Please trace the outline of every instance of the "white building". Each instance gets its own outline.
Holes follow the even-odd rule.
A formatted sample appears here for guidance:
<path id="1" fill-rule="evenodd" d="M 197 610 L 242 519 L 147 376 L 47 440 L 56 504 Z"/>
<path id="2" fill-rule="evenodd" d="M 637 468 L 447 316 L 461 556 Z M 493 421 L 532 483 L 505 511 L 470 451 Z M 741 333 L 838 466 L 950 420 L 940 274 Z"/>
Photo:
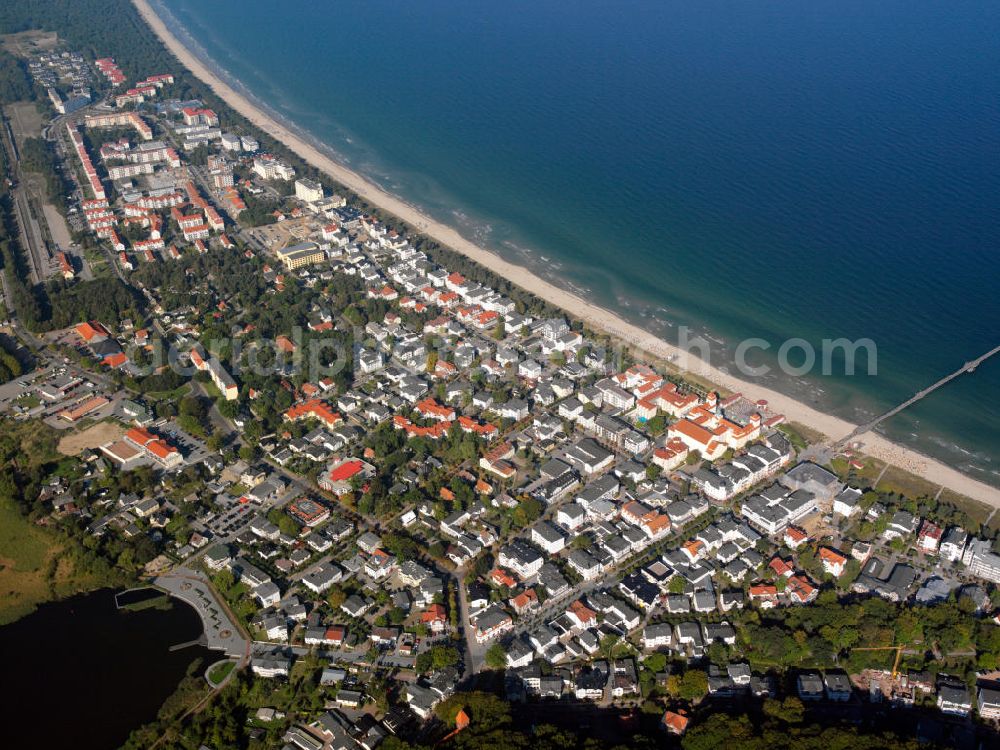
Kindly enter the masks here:
<path id="1" fill-rule="evenodd" d="M 293 179 L 295 173 L 293 168 L 270 155 L 262 155 L 253 159 L 253 172 L 265 180 L 289 180 Z"/>
<path id="2" fill-rule="evenodd" d="M 300 200 L 311 203 L 323 200 L 324 195 L 323 186 L 319 183 L 305 178 L 301 178 L 295 181 L 295 196 Z"/>
<path id="3" fill-rule="evenodd" d="M 847 487 L 834 497 L 833 508 L 834 513 L 849 518 L 859 511 L 860 507 L 859 503 L 863 493 L 858 489 Z"/>
<path id="4" fill-rule="evenodd" d="M 940 555 L 943 559 L 951 562 L 955 562 L 961 560 L 965 549 L 968 538 L 967 532 L 959 527 L 954 527 L 947 532 L 941 542 L 940 547 Z"/>
<path id="5" fill-rule="evenodd" d="M 238 152 L 242 149 L 240 136 L 230 133 L 223 133 L 221 137 L 221 145 L 225 150 Z"/>
<path id="6" fill-rule="evenodd" d="M 557 554 L 566 547 L 566 537 L 561 533 L 559 529 L 549 522 L 544 521 L 531 528 L 531 541 L 539 546 L 543 550 L 552 555 Z"/>
<path id="7" fill-rule="evenodd" d="M 962 561 L 967 567 L 970 574 L 995 583 L 1000 583 L 1000 555 L 993 553 L 989 540 L 972 539 L 968 544 L 962 557 Z"/>

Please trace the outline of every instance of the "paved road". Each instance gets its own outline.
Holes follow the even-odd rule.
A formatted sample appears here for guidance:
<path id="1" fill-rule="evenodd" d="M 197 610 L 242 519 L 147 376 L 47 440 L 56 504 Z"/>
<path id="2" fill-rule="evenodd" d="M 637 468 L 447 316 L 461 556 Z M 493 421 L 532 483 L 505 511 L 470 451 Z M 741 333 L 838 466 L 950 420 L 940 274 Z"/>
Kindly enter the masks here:
<path id="1" fill-rule="evenodd" d="M 479 644 L 475 638 L 474 628 L 470 621 L 471 612 L 467 596 L 467 588 L 464 581 L 466 571 L 463 567 L 455 570 L 454 575 L 454 583 L 457 587 L 458 619 L 459 626 L 463 631 L 467 654 L 465 660 L 463 678 L 474 675 L 482 665 L 485 654 L 491 644 Z"/>

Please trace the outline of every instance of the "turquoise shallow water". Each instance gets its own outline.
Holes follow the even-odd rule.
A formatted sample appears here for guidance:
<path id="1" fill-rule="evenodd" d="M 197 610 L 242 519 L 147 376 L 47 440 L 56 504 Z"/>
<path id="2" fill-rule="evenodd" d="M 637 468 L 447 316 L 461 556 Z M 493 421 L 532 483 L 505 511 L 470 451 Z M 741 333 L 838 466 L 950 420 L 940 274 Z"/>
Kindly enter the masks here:
<path id="1" fill-rule="evenodd" d="M 213 0 L 161 0 L 203 54 L 279 113 L 331 147 L 352 167 L 500 252 L 560 280 L 671 339 L 686 324 L 716 340 L 713 362 L 728 363 L 736 341 L 755 335 L 772 342 L 772 354 L 787 337 L 871 339 L 878 345 L 878 376 L 768 377 L 765 381 L 854 420 L 881 411 L 1000 342 L 1000 256 L 1000 8 L 991 2 L 745 2 L 661 0 L 522 0 L 493 4 L 438 0 Z M 887 434 L 995 483 L 1000 482 L 999 361 L 990 362 L 887 424 Z"/>

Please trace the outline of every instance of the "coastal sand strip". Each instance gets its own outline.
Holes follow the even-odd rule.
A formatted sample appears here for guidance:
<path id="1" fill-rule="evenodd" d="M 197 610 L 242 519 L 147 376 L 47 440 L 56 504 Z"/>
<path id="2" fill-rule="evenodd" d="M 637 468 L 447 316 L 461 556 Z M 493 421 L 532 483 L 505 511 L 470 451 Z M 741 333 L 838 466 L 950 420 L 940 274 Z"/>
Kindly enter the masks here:
<path id="1" fill-rule="evenodd" d="M 464 238 L 455 229 L 432 219 L 401 199 L 386 192 L 355 172 L 339 164 L 264 112 L 222 80 L 196 57 L 171 33 L 146 0 L 133 0 L 141 15 L 172 53 L 196 76 L 204 82 L 232 108 L 295 152 L 302 158 L 363 198 L 401 219 L 429 237 L 463 254 L 524 289 L 576 316 L 594 329 L 611 334 L 657 358 L 684 365 L 686 370 L 727 390 L 742 393 L 753 400 L 766 399 L 771 410 L 785 415 L 789 421 L 801 423 L 833 439 L 844 437 L 857 427 L 851 422 L 819 411 L 782 393 L 735 378 L 616 315 L 542 279 L 523 267 L 514 264 Z M 975 500 L 1000 508 L 1000 490 L 970 477 L 941 462 L 899 445 L 875 433 L 868 433 L 859 439 L 864 453 L 910 472 Z"/>

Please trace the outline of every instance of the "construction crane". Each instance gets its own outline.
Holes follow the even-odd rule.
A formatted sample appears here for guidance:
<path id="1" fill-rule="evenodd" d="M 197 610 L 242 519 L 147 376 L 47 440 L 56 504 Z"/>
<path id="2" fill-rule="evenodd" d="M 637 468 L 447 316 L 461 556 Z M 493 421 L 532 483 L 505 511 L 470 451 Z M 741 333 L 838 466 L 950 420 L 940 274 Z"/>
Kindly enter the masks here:
<path id="1" fill-rule="evenodd" d="M 896 646 L 872 647 L 857 647 L 851 650 L 856 651 L 896 651 L 896 656 L 894 660 L 891 674 L 891 678 L 893 681 L 897 678 L 899 664 L 905 647 L 901 645 Z"/>

